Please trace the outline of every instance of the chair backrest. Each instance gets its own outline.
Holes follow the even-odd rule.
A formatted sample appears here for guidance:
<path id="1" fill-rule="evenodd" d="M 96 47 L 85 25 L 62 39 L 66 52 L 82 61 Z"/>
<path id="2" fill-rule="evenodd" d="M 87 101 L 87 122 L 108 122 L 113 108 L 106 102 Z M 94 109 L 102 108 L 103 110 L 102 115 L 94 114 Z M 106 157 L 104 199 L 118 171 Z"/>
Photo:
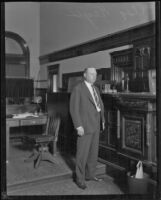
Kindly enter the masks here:
<path id="1" fill-rule="evenodd" d="M 60 124 L 60 117 L 57 115 L 51 115 L 53 116 L 49 116 L 47 120 L 45 135 L 50 135 L 55 137 L 55 140 L 58 136 L 58 135 Z"/>

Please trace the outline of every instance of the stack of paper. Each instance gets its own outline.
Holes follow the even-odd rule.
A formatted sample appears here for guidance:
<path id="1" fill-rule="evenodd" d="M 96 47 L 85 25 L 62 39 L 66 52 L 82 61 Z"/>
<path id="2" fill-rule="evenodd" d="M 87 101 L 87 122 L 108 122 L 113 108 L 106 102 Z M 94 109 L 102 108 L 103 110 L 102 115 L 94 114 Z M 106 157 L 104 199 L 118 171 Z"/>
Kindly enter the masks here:
<path id="1" fill-rule="evenodd" d="M 27 113 L 15 114 L 14 114 L 13 118 L 25 118 L 30 116 L 34 117 L 38 117 L 38 115 L 34 115 L 36 114 L 25 112 Z"/>

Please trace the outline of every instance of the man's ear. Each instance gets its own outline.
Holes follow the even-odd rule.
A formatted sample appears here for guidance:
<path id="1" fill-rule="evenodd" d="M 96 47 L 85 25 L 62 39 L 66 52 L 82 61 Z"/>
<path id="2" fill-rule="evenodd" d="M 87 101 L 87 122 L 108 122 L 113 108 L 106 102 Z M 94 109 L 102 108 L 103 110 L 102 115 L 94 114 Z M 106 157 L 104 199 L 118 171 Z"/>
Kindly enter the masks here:
<path id="1" fill-rule="evenodd" d="M 86 78 L 86 73 L 83 73 L 83 77 Z"/>

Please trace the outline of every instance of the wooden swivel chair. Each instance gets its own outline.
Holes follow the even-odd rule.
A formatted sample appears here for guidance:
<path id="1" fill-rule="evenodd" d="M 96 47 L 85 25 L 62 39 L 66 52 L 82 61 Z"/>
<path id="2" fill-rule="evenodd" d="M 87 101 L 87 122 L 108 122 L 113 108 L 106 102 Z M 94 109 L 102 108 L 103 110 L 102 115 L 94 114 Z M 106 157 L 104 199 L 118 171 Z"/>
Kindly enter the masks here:
<path id="1" fill-rule="evenodd" d="M 58 162 L 54 156 L 54 155 L 57 151 L 57 143 L 59 130 L 60 124 L 60 118 L 58 115 L 48 116 L 46 127 L 45 133 L 44 133 L 40 135 L 31 135 L 25 136 L 24 135 L 23 140 L 25 143 L 34 144 L 34 147 L 32 155 L 24 161 L 27 162 L 34 161 L 34 167 L 37 168 L 42 160 L 44 160 L 49 161 L 53 163 L 58 164 Z M 50 148 L 50 152 L 49 150 Z"/>

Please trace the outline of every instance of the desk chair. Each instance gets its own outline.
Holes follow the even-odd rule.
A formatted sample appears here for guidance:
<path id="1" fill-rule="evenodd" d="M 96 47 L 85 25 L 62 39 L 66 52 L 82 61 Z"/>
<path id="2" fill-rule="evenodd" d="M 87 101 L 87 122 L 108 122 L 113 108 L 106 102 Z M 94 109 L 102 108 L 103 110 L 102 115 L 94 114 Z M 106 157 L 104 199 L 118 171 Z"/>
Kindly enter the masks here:
<path id="1" fill-rule="evenodd" d="M 55 116 L 49 116 L 47 120 L 46 128 L 45 133 L 44 133 L 40 135 L 31 135 L 25 136 L 24 135 L 23 140 L 25 143 L 34 144 L 34 147 L 32 155 L 24 161 L 27 162 L 34 161 L 34 168 L 38 168 L 40 161 L 44 160 L 49 161 L 53 163 L 58 164 L 58 162 L 55 158 L 54 156 L 57 151 L 57 143 L 59 130 L 60 124 L 60 117 L 57 115 L 53 115 Z M 50 148 L 50 152 L 49 150 Z"/>

